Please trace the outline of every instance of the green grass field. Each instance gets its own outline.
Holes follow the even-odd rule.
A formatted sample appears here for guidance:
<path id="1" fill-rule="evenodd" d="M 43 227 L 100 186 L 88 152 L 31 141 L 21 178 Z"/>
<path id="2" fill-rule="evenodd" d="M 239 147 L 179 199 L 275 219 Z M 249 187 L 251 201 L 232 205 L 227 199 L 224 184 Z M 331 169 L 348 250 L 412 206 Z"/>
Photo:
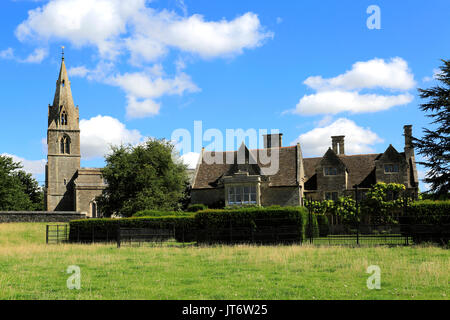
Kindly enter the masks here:
<path id="1" fill-rule="evenodd" d="M 45 224 L 33 223 L 17 223 L 13 224 L 0 224 L 0 299 L 308 299 L 450 299 L 450 250 L 432 246 L 390 247 L 367 247 L 355 248 L 332 246 L 243 246 L 187 247 L 123 247 L 118 249 L 113 245 L 81 245 L 75 244 L 45 245 Z M 381 290 L 367 290 L 366 281 L 369 276 L 366 272 L 368 265 L 378 265 L 381 269 Z M 69 276 L 66 271 L 71 264 L 81 267 L 81 290 L 67 290 L 66 283 Z"/>

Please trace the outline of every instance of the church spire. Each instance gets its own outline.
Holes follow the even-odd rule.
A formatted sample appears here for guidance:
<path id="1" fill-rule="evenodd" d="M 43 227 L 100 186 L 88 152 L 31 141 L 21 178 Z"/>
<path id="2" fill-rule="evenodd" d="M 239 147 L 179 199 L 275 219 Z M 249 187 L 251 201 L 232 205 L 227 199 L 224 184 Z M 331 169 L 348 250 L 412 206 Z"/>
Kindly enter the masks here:
<path id="1" fill-rule="evenodd" d="M 67 125 L 76 129 L 78 128 L 78 108 L 75 107 L 72 95 L 71 88 L 71 84 L 68 75 L 65 63 L 64 54 L 64 47 L 62 47 L 62 52 L 61 65 L 59 74 L 58 78 L 56 82 L 56 87 L 54 99 L 53 104 L 49 111 L 49 127 L 59 127 L 62 125 Z M 65 111 L 65 115 L 61 114 Z M 68 117 L 69 121 L 66 121 Z"/>

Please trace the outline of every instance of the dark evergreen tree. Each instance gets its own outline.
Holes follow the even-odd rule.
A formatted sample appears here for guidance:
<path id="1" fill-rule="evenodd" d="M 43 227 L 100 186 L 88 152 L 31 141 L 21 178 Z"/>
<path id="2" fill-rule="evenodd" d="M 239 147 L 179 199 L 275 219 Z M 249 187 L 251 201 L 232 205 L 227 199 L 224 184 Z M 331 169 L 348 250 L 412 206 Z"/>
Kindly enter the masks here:
<path id="1" fill-rule="evenodd" d="M 421 104 L 420 109 L 428 114 L 426 115 L 434 120 L 430 123 L 436 127 L 430 129 L 424 128 L 424 135 L 421 139 L 417 138 L 413 138 L 413 144 L 419 154 L 423 156 L 424 160 L 418 163 L 424 166 L 428 169 L 424 182 L 428 183 L 431 187 L 430 191 L 438 196 L 446 196 L 450 190 L 450 93 L 450 60 L 442 60 L 443 64 L 440 68 L 440 73 L 435 77 L 439 84 L 434 87 L 427 89 L 419 89 L 420 97 L 429 100 L 425 103 Z"/>

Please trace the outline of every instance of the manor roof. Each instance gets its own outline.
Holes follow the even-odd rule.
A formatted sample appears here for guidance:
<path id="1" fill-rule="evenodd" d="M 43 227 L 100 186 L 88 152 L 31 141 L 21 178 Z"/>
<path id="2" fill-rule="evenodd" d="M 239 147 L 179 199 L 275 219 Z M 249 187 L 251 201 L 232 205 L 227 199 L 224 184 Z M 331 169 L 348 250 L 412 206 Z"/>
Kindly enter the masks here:
<path id="1" fill-rule="evenodd" d="M 230 158 L 236 159 L 237 151 L 231 151 L 229 152 L 205 152 L 198 165 L 194 179 L 193 185 L 193 189 L 209 189 L 218 187 L 220 183 L 220 179 L 225 176 L 232 175 L 236 170 L 236 164 L 226 164 L 227 153 Z M 279 152 L 279 169 L 276 174 L 270 176 L 270 186 L 276 187 L 289 186 L 297 186 L 297 146 L 292 146 L 290 147 L 286 147 L 276 148 Z M 214 157 L 217 159 L 223 159 L 222 164 L 207 164 L 204 159 L 209 156 Z M 264 171 L 264 168 L 270 167 L 270 163 L 264 165 L 259 157 L 255 157 L 257 162 L 255 165 Z M 268 150 L 268 157 L 275 148 L 273 148 Z M 257 154 L 256 150 L 250 150 L 250 153 Z"/>

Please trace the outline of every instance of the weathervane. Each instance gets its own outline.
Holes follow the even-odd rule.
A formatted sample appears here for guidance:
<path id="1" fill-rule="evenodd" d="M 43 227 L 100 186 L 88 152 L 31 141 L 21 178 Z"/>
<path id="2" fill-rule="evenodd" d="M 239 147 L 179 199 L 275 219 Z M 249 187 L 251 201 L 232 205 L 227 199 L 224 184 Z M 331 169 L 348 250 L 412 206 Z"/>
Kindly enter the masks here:
<path id="1" fill-rule="evenodd" d="M 64 48 L 66 47 L 63 46 L 61 47 L 62 51 L 62 60 L 64 60 Z"/>

